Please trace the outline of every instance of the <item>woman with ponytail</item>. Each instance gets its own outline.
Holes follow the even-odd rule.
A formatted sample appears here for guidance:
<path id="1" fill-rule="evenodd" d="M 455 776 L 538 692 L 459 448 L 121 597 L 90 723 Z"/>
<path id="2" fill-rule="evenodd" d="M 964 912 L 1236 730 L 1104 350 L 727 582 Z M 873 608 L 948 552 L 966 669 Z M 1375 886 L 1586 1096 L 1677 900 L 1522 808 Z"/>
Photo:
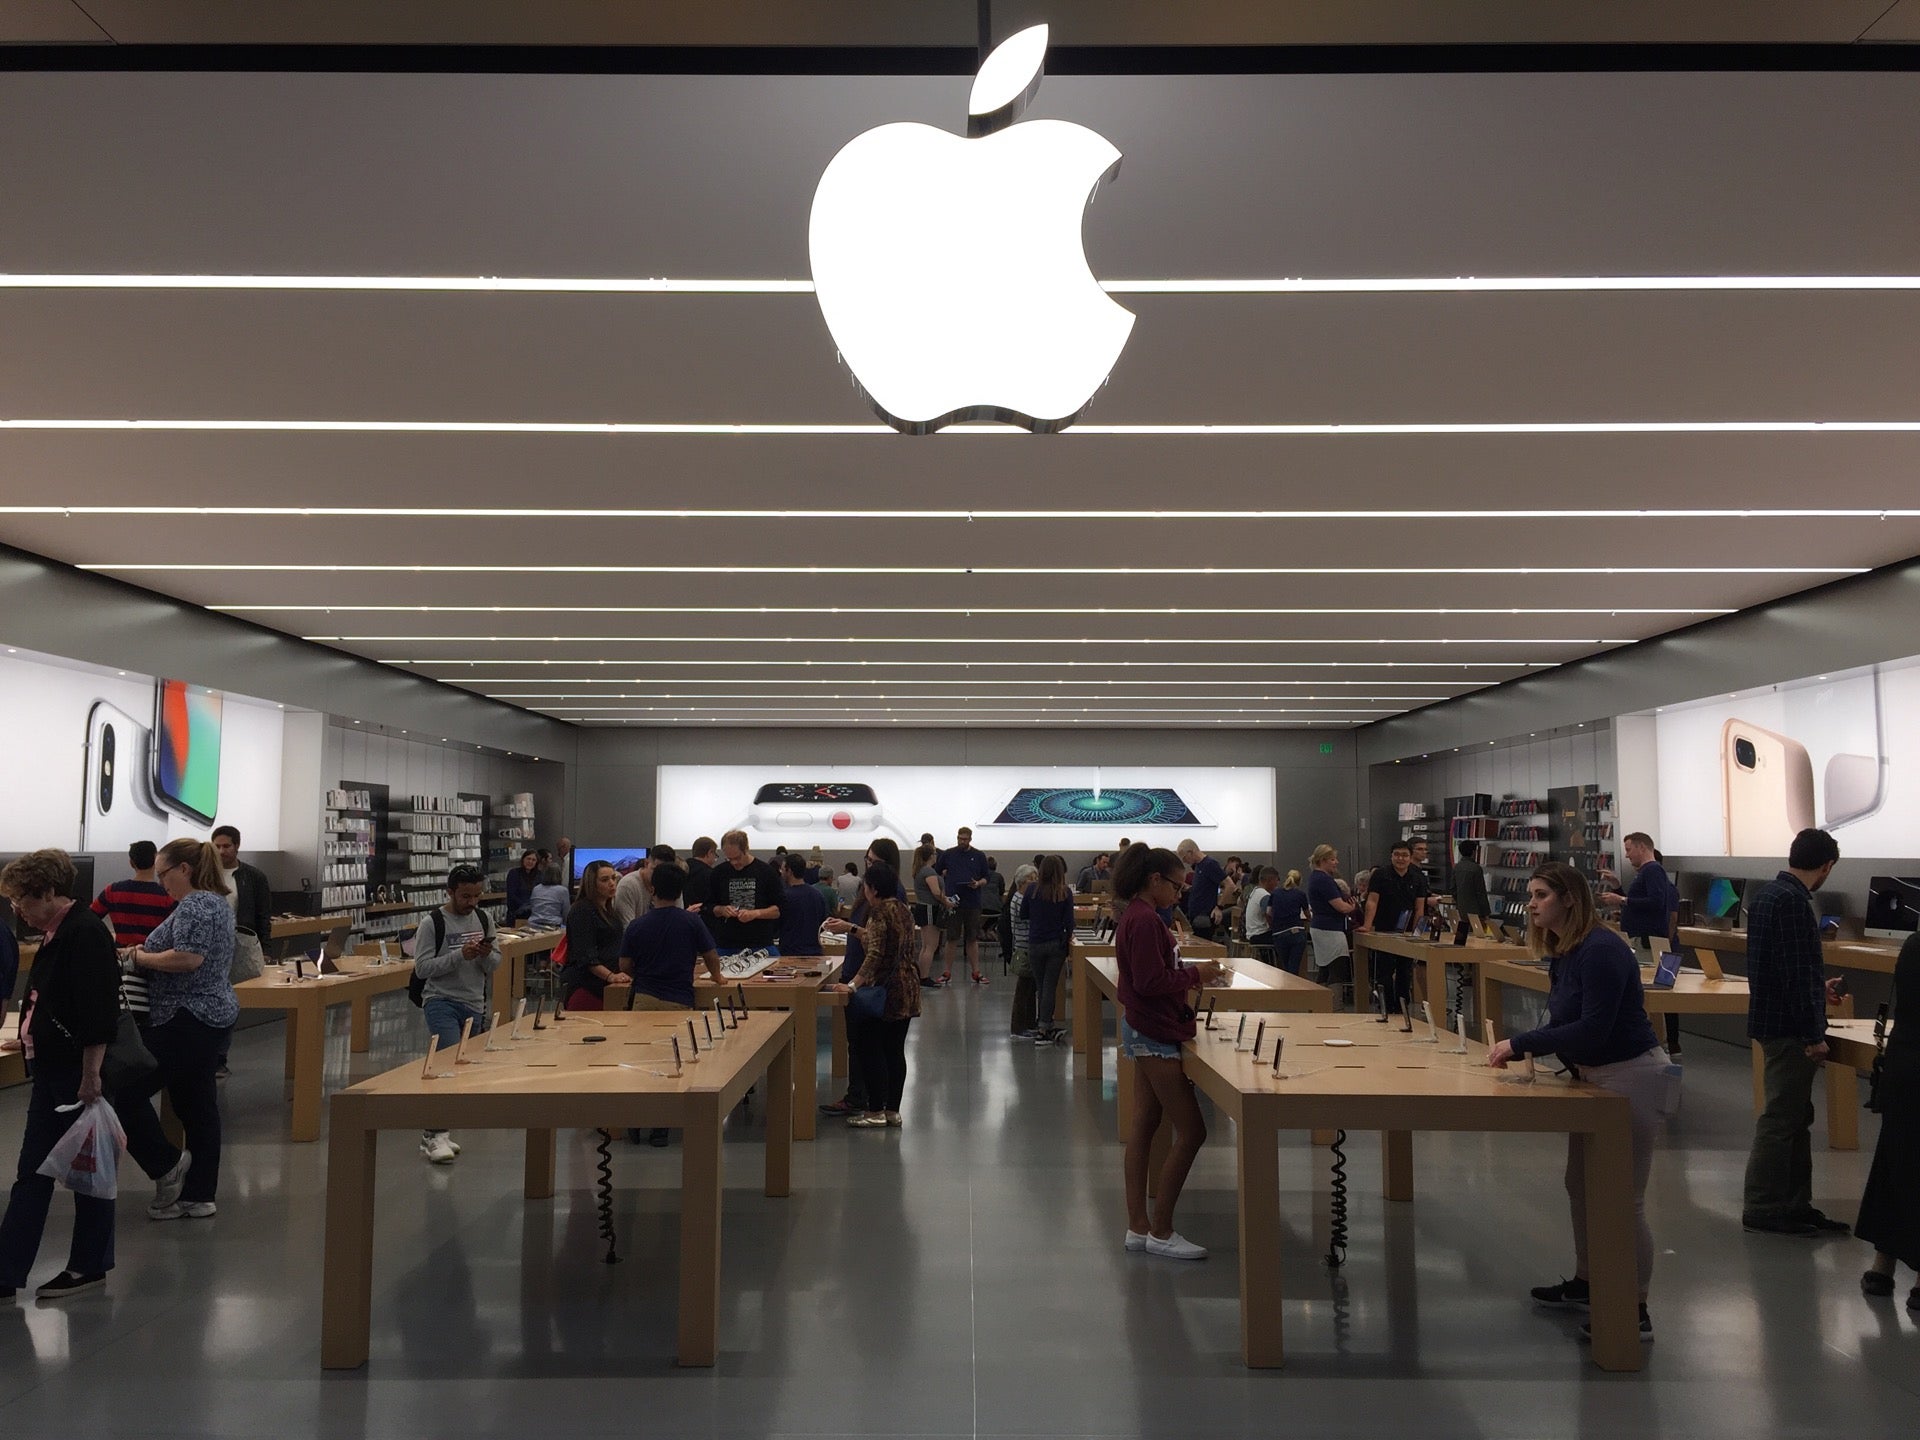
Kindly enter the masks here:
<path id="1" fill-rule="evenodd" d="M 174 911 L 139 945 L 122 956 L 146 976 L 151 1018 L 142 1036 L 160 1066 L 152 1079 L 115 1097 L 131 1156 L 157 1184 L 150 1219 L 208 1218 L 214 1215 L 222 1139 L 216 1073 L 239 1008 L 229 975 L 235 948 L 235 920 L 217 853 L 209 843 L 181 838 L 160 849 L 154 875 L 176 902 Z M 176 1149 L 166 1138 L 149 1098 L 164 1088 L 185 1131 L 185 1149 Z"/>
<path id="2" fill-rule="evenodd" d="M 1172 935 L 1160 912 L 1178 904 L 1184 890 L 1186 867 L 1175 853 L 1136 842 L 1119 855 L 1111 881 L 1120 912 L 1115 938 L 1121 1020 L 1119 1039 L 1123 1054 L 1134 1062 L 1139 1081 L 1134 1088 L 1134 1108 L 1124 1154 L 1124 1186 L 1129 1217 L 1124 1249 L 1184 1260 L 1206 1259 L 1207 1251 L 1173 1231 L 1173 1215 L 1182 1187 L 1207 1133 L 1191 1081 L 1184 1074 L 1181 1046 L 1195 1035 L 1194 991 L 1221 978 L 1225 968 L 1214 960 L 1186 966 L 1179 962 Z M 1173 1141 L 1164 1162 L 1151 1214 L 1145 1189 L 1152 1141 L 1164 1117 L 1173 1127 Z"/>

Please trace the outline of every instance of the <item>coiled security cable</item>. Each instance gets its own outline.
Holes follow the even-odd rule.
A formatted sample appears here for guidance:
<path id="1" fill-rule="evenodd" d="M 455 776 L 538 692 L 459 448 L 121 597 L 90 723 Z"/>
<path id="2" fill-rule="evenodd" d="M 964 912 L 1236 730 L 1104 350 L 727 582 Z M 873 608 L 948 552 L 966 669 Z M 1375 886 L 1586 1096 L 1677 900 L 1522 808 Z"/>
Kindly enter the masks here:
<path id="1" fill-rule="evenodd" d="M 616 1237 L 613 1216 L 613 1194 L 610 1132 L 604 1128 L 597 1130 L 597 1205 L 599 1234 L 608 1247 L 602 1263 L 610 1265 L 620 1262 L 616 1249 Z"/>
<path id="2" fill-rule="evenodd" d="M 1336 1269 L 1343 1265 L 1347 1250 L 1348 1236 L 1346 1161 L 1344 1147 L 1348 1133 L 1343 1129 L 1337 1129 L 1331 1148 L 1332 1160 L 1330 1210 L 1330 1246 L 1324 1261 L 1327 1266 Z"/>

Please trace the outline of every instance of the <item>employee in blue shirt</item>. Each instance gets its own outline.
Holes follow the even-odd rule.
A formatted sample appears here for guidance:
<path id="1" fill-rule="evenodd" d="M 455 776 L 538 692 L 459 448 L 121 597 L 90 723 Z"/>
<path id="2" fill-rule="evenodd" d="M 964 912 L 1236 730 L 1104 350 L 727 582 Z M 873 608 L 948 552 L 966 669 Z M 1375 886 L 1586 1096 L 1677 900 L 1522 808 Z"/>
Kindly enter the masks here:
<path id="1" fill-rule="evenodd" d="M 948 941 L 964 941 L 965 957 L 973 983 L 988 984 L 979 967 L 979 948 L 983 909 L 983 892 L 989 872 L 986 856 L 972 846 L 972 832 L 968 827 L 957 831 L 957 845 L 939 854 L 934 867 L 946 895 L 952 899 L 955 907 L 948 917 Z M 941 977 L 943 983 L 950 978 L 950 967 Z"/>
<path id="2" fill-rule="evenodd" d="M 1623 838 L 1623 852 L 1628 862 L 1636 871 L 1624 894 L 1610 890 L 1599 897 L 1603 905 L 1619 907 L 1621 928 L 1632 941 L 1644 947 L 1655 936 L 1666 941 L 1669 947 L 1677 950 L 1678 894 L 1665 870 L 1652 838 L 1644 832 L 1635 832 Z M 1666 1015 L 1667 1048 L 1673 1057 L 1681 1056 L 1678 1014 Z"/>
<path id="3" fill-rule="evenodd" d="M 790 852 L 784 859 L 785 888 L 779 901 L 780 923 L 778 946 L 782 957 L 804 955 L 818 956 L 823 953 L 819 932 L 828 917 L 827 903 L 817 888 L 805 879 L 811 867 L 808 857 Z"/>

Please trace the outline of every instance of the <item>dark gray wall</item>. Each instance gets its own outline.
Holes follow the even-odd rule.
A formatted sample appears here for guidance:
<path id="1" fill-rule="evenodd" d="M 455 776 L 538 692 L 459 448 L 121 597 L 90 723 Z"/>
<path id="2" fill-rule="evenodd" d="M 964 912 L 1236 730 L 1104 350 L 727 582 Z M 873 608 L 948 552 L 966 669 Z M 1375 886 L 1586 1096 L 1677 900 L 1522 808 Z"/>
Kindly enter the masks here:
<path id="1" fill-rule="evenodd" d="M 1920 561 L 1914 559 L 1775 602 L 1368 726 L 1357 732 L 1360 764 L 1366 765 L 1508 738 L 1809 675 L 1920 654 Z M 1701 563 L 1738 563 L 1737 524 L 1729 528 L 1726 552 Z M 1631 603 L 1631 577 L 1621 577 L 1621 603 Z"/>
<path id="2" fill-rule="evenodd" d="M 575 728 L 396 670 L 14 549 L 0 545 L 0 639 L 26 649 L 193 683 L 389 727 L 565 761 L 572 759 Z"/>
<path id="3" fill-rule="evenodd" d="M 1254 765 L 1275 767 L 1278 858 L 1300 864 L 1315 844 L 1327 842 L 1349 850 L 1355 842 L 1359 804 L 1352 733 L 1245 730 L 1206 731 L 1116 730 L 781 729 L 753 730 L 688 728 L 582 731 L 570 775 L 571 793 L 567 808 L 571 837 L 582 846 L 625 844 L 652 836 L 656 810 L 656 767 L 663 764 L 1086 765 Z M 1332 744 L 1332 754 L 1321 754 L 1322 743 Z"/>

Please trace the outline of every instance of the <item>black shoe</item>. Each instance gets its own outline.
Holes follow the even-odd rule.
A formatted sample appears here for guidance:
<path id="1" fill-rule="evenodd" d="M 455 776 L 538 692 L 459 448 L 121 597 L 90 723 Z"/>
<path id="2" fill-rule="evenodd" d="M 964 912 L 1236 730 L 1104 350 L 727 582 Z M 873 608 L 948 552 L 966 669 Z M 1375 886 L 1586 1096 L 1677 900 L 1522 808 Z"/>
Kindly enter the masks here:
<path id="1" fill-rule="evenodd" d="M 833 1115 L 847 1115 L 855 1112 L 856 1108 L 844 1099 L 838 1101 L 821 1104 L 819 1108 L 822 1113 Z"/>
<path id="2" fill-rule="evenodd" d="M 1862 1274 L 1860 1283 L 1864 1295 L 1871 1298 L 1891 1298 L 1895 1289 L 1894 1275 L 1874 1270 L 1868 1270 Z"/>
<path id="3" fill-rule="evenodd" d="M 14 1287 L 0 1287 L 0 1303 L 11 1302 L 15 1297 L 17 1292 Z"/>
<path id="4" fill-rule="evenodd" d="M 1742 1215 L 1743 1228 L 1749 1232 L 1775 1234 L 1802 1238 L 1811 1237 L 1820 1233 L 1812 1223 L 1798 1219 L 1779 1219 L 1750 1215 Z"/>
<path id="5" fill-rule="evenodd" d="M 670 1132 L 668 1128 L 653 1128 L 649 1134 L 648 1143 L 655 1148 L 664 1148 L 669 1144 Z"/>
<path id="6" fill-rule="evenodd" d="M 104 1286 L 106 1279 L 104 1272 L 83 1275 L 70 1271 L 64 1271 L 57 1276 L 39 1287 L 35 1293 L 39 1300 L 60 1300 L 79 1293 Z"/>
<path id="7" fill-rule="evenodd" d="M 1906 1301 L 1906 1308 L 1910 1311 L 1920 1315 L 1920 1285 L 1916 1285 L 1910 1292 Z"/>
<path id="8" fill-rule="evenodd" d="M 1643 1303 L 1638 1306 L 1639 1328 L 1639 1337 L 1643 1343 L 1649 1343 L 1654 1339 L 1653 1331 L 1647 1306 Z M 1583 1342 L 1591 1343 L 1591 1321 L 1580 1326 L 1580 1337 Z"/>
<path id="9" fill-rule="evenodd" d="M 1844 1235 L 1852 1233 L 1848 1224 L 1828 1216 L 1816 1208 L 1811 1208 L 1796 1218 L 1800 1221 L 1811 1226 L 1818 1232 L 1827 1234 Z"/>
<path id="10" fill-rule="evenodd" d="M 1534 1302 L 1542 1307 L 1560 1309 L 1568 1308 L 1587 1309 L 1589 1305 L 1590 1293 L 1589 1281 L 1577 1278 L 1563 1279 L 1558 1285 L 1535 1287 L 1530 1293 Z"/>

